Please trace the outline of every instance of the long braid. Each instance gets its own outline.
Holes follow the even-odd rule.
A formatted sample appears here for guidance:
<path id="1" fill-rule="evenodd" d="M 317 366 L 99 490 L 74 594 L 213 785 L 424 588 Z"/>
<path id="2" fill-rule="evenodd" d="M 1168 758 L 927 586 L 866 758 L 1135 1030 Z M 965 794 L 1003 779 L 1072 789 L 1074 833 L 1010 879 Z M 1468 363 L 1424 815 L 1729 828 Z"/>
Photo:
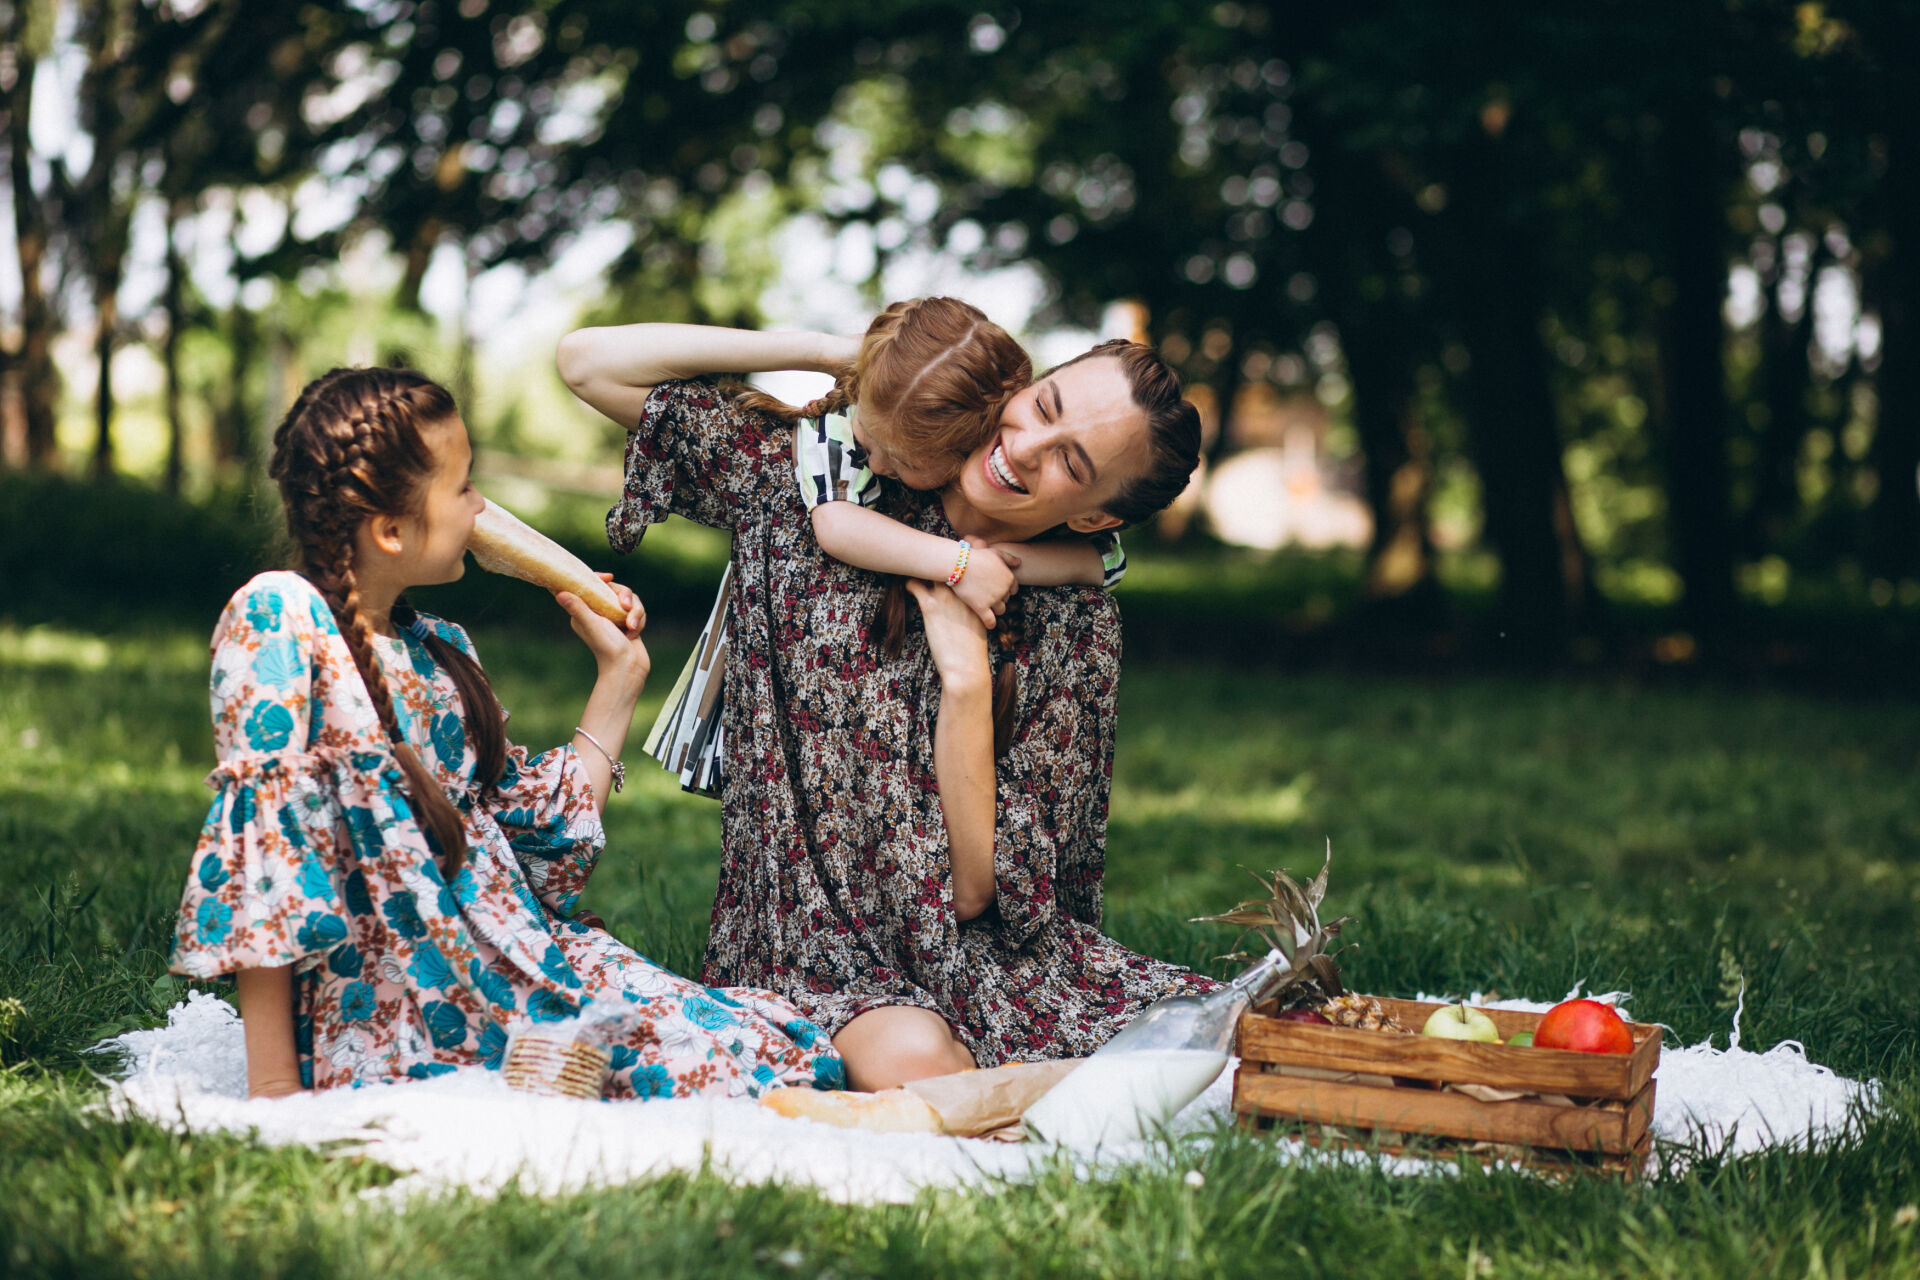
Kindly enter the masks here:
<path id="1" fill-rule="evenodd" d="M 451 879 L 465 862 L 466 841 L 462 817 L 404 736 L 363 609 L 353 564 L 355 531 L 371 515 L 409 511 L 417 506 L 419 489 L 433 468 L 433 457 L 419 430 L 422 424 L 454 416 L 453 402 L 444 389 L 409 371 L 339 369 L 322 376 L 305 388 L 276 433 L 270 474 L 278 482 L 300 570 L 327 601 L 405 779 L 405 791 L 421 825 L 436 845 L 436 861 L 444 878 Z M 455 670 L 469 719 L 480 724 L 475 738 L 484 738 L 489 724 L 494 738 L 503 740 L 498 705 L 477 666 L 460 654 L 485 697 L 477 696 Z M 504 746 L 489 751 L 479 743 L 482 774 L 490 784 L 498 779 Z"/>
<path id="2" fill-rule="evenodd" d="M 999 652 L 1000 663 L 994 674 L 991 703 L 995 759 L 1004 756 L 1012 744 L 1019 690 L 1018 655 L 1025 638 L 1023 597 L 1016 594 L 1009 601 L 991 638 Z"/>

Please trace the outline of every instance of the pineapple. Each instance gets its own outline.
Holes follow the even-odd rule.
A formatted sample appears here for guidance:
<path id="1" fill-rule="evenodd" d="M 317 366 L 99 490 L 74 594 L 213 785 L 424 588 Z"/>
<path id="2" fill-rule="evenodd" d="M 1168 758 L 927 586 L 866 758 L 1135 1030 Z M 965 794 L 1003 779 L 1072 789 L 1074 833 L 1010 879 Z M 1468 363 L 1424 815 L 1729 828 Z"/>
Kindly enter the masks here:
<path id="1" fill-rule="evenodd" d="M 1327 950 L 1350 916 L 1322 924 L 1318 909 L 1325 891 L 1330 865 L 1330 848 L 1320 873 L 1303 889 L 1283 871 L 1274 870 L 1265 877 L 1252 873 L 1267 895 L 1240 903 L 1225 914 L 1197 918 L 1195 922 L 1233 924 L 1246 930 L 1236 942 L 1236 950 L 1220 959 L 1234 961 L 1258 959 L 1258 955 L 1237 949 L 1250 936 L 1256 936 L 1287 957 L 1292 968 L 1274 989 L 1269 990 L 1256 1009 L 1267 1014 L 1300 1007 L 1315 1008 L 1343 994 L 1335 952 Z"/>
<path id="2" fill-rule="evenodd" d="M 1225 914 L 1197 918 L 1196 922 L 1234 924 L 1246 930 L 1225 960 L 1251 960 L 1258 957 L 1237 948 L 1249 935 L 1256 935 L 1288 957 L 1292 969 L 1254 1008 L 1267 1015 L 1303 1007 L 1320 1013 L 1336 1025 L 1367 1030 L 1406 1031 L 1375 998 L 1344 991 L 1335 957 L 1341 952 L 1328 949 L 1351 916 L 1322 923 L 1318 911 L 1325 892 L 1330 866 L 1330 844 L 1321 871 L 1304 889 L 1282 871 L 1274 870 L 1265 877 L 1253 873 L 1267 896 L 1242 902 Z"/>
<path id="3" fill-rule="evenodd" d="M 1326 1017 L 1335 1025 L 1361 1030 L 1380 1030 L 1407 1033 L 1408 1029 L 1401 1024 L 1374 998 L 1348 992 L 1316 1007 L 1315 1011 Z"/>

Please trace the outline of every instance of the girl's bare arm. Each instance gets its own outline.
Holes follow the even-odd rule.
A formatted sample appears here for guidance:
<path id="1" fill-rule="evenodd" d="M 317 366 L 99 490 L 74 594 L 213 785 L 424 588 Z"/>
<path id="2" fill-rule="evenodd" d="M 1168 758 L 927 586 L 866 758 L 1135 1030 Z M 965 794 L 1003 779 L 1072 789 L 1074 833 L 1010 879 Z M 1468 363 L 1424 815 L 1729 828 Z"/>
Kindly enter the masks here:
<path id="1" fill-rule="evenodd" d="M 291 966 L 239 970 L 235 975 L 243 1024 L 249 1091 L 251 1097 L 279 1097 L 303 1091 L 294 1033 L 293 975 Z"/>
<path id="2" fill-rule="evenodd" d="M 839 375 L 852 361 L 860 339 L 814 332 L 762 332 L 668 322 L 579 329 L 561 338 L 557 354 L 558 372 L 577 397 L 629 430 L 639 419 L 649 391 L 660 382 L 710 373 L 748 373 L 798 369 Z"/>
<path id="3" fill-rule="evenodd" d="M 640 635 L 646 612 L 630 589 L 611 580 L 611 574 L 601 574 L 629 613 L 624 625 L 616 624 L 593 611 L 578 595 L 570 592 L 556 593 L 556 599 L 569 615 L 574 632 L 585 642 L 596 659 L 597 677 L 579 721 L 579 730 L 590 736 L 585 741 L 578 730 L 575 735 L 576 752 L 592 786 L 596 810 L 603 814 L 610 796 L 614 761 L 621 758 L 634 711 L 650 672 L 650 657 Z"/>
<path id="4" fill-rule="evenodd" d="M 957 566 L 959 540 L 926 533 L 850 501 L 832 501 L 813 506 L 810 516 L 816 537 L 825 553 L 842 562 L 875 572 L 890 573 L 936 583 L 944 582 Z M 1001 557 L 981 551 L 971 555 L 958 593 L 989 629 L 996 624 L 996 613 L 1016 588 L 1014 574 Z"/>

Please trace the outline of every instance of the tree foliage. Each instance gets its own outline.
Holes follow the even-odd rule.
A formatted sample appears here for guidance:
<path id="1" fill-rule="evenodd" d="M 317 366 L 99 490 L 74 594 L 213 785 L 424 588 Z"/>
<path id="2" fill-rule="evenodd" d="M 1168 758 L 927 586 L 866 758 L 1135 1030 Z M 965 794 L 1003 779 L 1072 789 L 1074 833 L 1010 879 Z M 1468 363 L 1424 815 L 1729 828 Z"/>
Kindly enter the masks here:
<path id="1" fill-rule="evenodd" d="M 1032 263 L 1052 289 L 1040 320 L 1090 324 L 1116 299 L 1139 303 L 1151 338 L 1226 415 L 1249 394 L 1317 395 L 1353 432 L 1375 521 L 1369 584 L 1377 597 L 1432 600 L 1435 489 L 1465 468 L 1477 478 L 1483 540 L 1500 557 L 1502 622 L 1548 644 L 1597 605 L 1596 572 L 1667 564 L 1702 639 L 1731 627 L 1743 565 L 1860 563 L 1890 579 L 1920 574 L 1920 271 L 1908 216 L 1920 152 L 1914 83 L 1895 58 L 1920 29 L 1915 0 L 1726 0 L 1682 7 L 1635 0 L 1577 10 L 1497 2 L 1463 8 L 1368 0 L 1335 11 L 1117 0 L 1094 17 L 1076 6 L 982 7 L 939 0 L 753 0 L 628 4 L 605 0 L 318 0 L 295 7 L 90 0 L 64 7 L 1 2 L 0 107 L 23 288 L 8 362 L 34 463 L 51 459 L 49 333 L 90 308 L 103 355 L 136 323 L 114 313 L 130 226 L 145 200 L 165 204 L 168 228 L 239 228 L 235 208 L 275 201 L 287 214 L 269 246 L 233 254 L 233 277 L 285 283 L 374 237 L 401 260 L 395 305 L 414 309 L 435 255 L 452 249 L 470 276 L 513 262 L 537 271 L 583 229 L 614 223 L 631 232 L 600 302 L 607 314 L 754 324 L 774 226 L 795 212 L 869 226 L 880 256 L 938 247 L 980 268 Z M 241 293 L 217 303 L 176 280 L 164 293 L 165 329 L 219 327 L 234 356 L 223 450 L 244 459 L 270 390 L 257 370 L 277 340 L 274 317 Z M 32 153 L 31 85 L 56 47 L 80 51 L 79 122 L 92 146 L 50 158 Z M 111 467 L 111 362 L 95 388 L 100 468 Z"/>

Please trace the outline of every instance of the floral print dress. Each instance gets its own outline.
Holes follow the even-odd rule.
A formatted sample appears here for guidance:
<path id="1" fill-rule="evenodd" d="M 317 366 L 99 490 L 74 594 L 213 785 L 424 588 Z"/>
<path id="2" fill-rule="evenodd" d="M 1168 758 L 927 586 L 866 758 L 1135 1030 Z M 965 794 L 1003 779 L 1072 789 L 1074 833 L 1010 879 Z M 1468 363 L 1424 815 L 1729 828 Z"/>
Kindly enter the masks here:
<path id="1" fill-rule="evenodd" d="M 589 780 L 570 746 L 535 755 L 510 745 L 505 775 L 490 793 L 477 785 L 457 688 L 415 634 L 374 639 L 406 737 L 462 813 L 468 848 L 465 863 L 449 884 L 407 802 L 400 769 L 325 599 L 298 574 L 277 571 L 255 577 L 228 603 L 212 639 L 211 701 L 219 765 L 208 779 L 216 794 L 194 853 L 176 929 L 173 971 L 204 979 L 250 967 L 294 966 L 297 1038 L 303 1083 L 316 1089 L 431 1076 L 472 1064 L 498 1067 L 509 1033 L 521 1025 L 568 1019 L 594 1004 L 623 1014 L 606 1097 L 753 1095 L 777 1085 L 842 1086 L 843 1068 L 826 1035 L 780 998 L 748 989 L 711 990 L 663 970 L 603 931 L 569 918 L 605 843 Z M 421 615 L 416 624 L 472 655 L 471 642 L 457 626 Z"/>
<path id="2" fill-rule="evenodd" d="M 1096 1049 L 1154 999 L 1215 985 L 1188 970 L 1131 952 L 1099 932 L 1119 659 L 1119 615 L 1109 593 L 1078 587 L 1023 590 L 1015 599 L 1024 623 L 1014 744 L 997 765 L 996 903 L 964 924 L 953 913 L 950 856 L 931 755 L 941 686 L 916 615 L 901 657 L 884 659 L 868 630 L 886 580 L 823 554 L 795 480 L 792 428 L 739 406 L 707 382 L 668 382 L 653 390 L 627 445 L 624 495 L 607 520 L 612 547 L 630 552 L 647 526 L 673 513 L 733 533 L 724 706 L 723 859 L 703 978 L 775 989 L 831 1033 L 870 1009 L 907 1004 L 939 1013 L 983 1066 L 1082 1055 Z M 938 496 L 889 487 L 888 514 L 927 531 L 951 537 Z"/>

